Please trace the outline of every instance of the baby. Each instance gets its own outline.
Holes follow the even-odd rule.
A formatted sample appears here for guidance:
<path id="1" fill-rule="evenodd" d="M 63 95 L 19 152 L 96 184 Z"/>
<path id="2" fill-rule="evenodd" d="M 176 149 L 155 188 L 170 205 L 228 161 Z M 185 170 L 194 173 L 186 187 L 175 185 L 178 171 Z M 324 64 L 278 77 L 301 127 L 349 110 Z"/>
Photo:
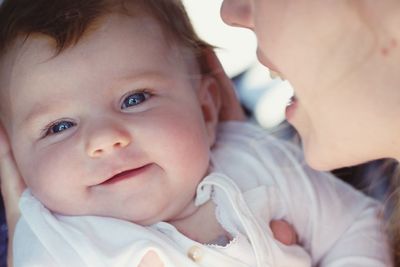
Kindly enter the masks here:
<path id="1" fill-rule="evenodd" d="M 0 10 L 0 120 L 7 132 L 17 165 L 27 187 L 20 200 L 21 217 L 16 227 L 14 243 L 14 266 L 139 266 L 144 256 L 151 252 L 159 258 L 164 266 L 291 266 L 391 266 L 389 251 L 379 216 L 380 205 L 326 173 L 315 172 L 305 165 L 297 148 L 272 137 L 253 124 L 237 122 L 218 123 L 220 97 L 218 83 L 207 70 L 205 51 L 211 48 L 196 36 L 181 3 L 176 0 L 152 0 L 102 1 L 6 0 Z M 268 225 L 271 219 L 284 219 L 292 223 L 298 233 L 301 246 L 285 246 L 274 239 Z"/>

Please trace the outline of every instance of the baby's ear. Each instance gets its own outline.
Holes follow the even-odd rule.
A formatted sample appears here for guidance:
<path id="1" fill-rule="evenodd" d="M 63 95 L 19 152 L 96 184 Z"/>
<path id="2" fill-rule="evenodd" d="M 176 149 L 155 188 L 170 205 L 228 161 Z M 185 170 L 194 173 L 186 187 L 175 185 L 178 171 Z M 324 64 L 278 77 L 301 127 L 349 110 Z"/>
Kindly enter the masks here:
<path id="1" fill-rule="evenodd" d="M 209 75 L 204 75 L 201 82 L 199 93 L 199 99 L 206 127 L 207 132 L 209 137 L 209 141 L 210 147 L 215 143 L 216 137 L 217 128 L 220 109 L 221 109 L 220 88 L 218 87 L 218 83 L 213 76 Z"/>

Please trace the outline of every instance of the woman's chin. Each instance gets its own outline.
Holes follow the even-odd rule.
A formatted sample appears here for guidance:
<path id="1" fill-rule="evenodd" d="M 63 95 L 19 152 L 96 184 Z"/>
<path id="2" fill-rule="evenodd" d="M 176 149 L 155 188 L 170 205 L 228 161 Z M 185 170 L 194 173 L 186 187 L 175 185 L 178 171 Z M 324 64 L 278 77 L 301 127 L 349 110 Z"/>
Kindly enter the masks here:
<path id="1" fill-rule="evenodd" d="M 305 159 L 308 165 L 312 168 L 319 171 L 330 171 L 341 168 L 353 166 L 367 162 L 367 160 L 357 159 L 354 157 L 346 157 L 344 153 L 339 153 L 335 151 L 337 153 L 332 153 L 332 150 L 329 149 L 325 152 L 320 150 L 318 151 L 311 151 L 306 148 L 304 150 Z"/>
<path id="2" fill-rule="evenodd" d="M 340 168 L 348 166 L 348 165 L 343 162 L 336 160 L 331 150 L 326 151 L 319 149 L 315 149 L 317 148 L 306 144 L 303 144 L 304 153 L 305 159 L 308 165 L 312 168 L 319 171 L 329 171 Z M 320 145 L 316 147 L 320 148 Z"/>
<path id="3" fill-rule="evenodd" d="M 336 166 L 331 164 L 328 164 L 320 158 L 311 157 L 307 157 L 307 153 L 305 157 L 307 163 L 312 169 L 320 171 L 330 171 L 339 167 Z"/>

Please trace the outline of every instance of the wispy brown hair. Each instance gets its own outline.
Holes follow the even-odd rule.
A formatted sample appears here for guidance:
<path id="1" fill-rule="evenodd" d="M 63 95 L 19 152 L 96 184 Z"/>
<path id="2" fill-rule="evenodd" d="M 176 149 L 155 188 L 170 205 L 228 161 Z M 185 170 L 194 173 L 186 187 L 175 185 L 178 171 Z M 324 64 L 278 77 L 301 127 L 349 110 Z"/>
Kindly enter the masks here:
<path id="1" fill-rule="evenodd" d="M 0 55 L 6 52 L 18 37 L 27 38 L 33 34 L 42 34 L 49 37 L 55 41 L 55 48 L 57 54 L 76 44 L 89 28 L 95 25 L 97 21 L 106 15 L 115 12 L 123 12 L 132 16 L 131 7 L 134 7 L 133 14 L 138 10 L 154 17 L 166 33 L 166 37 L 191 49 L 197 56 L 202 67 L 204 67 L 202 60 L 204 50 L 211 47 L 197 36 L 191 24 L 183 5 L 180 0 L 5 0 L 0 8 Z"/>

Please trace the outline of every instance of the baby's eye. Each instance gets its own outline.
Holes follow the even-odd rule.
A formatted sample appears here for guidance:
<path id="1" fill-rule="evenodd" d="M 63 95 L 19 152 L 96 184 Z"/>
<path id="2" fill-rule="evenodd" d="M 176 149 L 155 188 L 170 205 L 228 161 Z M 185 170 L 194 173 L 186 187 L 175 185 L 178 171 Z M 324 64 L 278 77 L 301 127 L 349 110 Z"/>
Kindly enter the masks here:
<path id="1" fill-rule="evenodd" d="M 121 105 L 121 109 L 125 109 L 130 107 L 135 106 L 147 100 L 150 96 L 150 94 L 146 92 L 142 91 L 141 92 L 137 92 L 129 94 L 123 101 Z"/>
<path id="2" fill-rule="evenodd" d="M 50 125 L 47 129 L 45 133 L 45 136 L 50 135 L 57 134 L 66 130 L 76 125 L 74 122 L 68 121 L 59 121 Z"/>

